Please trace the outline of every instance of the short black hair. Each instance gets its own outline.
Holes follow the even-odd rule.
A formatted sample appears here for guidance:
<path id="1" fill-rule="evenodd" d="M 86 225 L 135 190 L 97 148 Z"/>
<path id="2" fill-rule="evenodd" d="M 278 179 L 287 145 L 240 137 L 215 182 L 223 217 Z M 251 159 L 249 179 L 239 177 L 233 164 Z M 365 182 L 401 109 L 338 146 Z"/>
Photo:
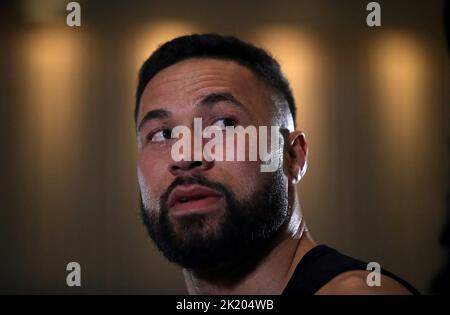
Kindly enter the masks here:
<path id="1" fill-rule="evenodd" d="M 234 61 L 243 66 L 249 69 L 284 98 L 287 103 L 295 123 L 296 108 L 291 89 L 287 80 L 281 71 L 279 63 L 265 50 L 232 36 L 224 36 L 216 34 L 194 34 L 177 37 L 163 44 L 149 56 L 142 66 L 139 72 L 137 89 L 136 94 L 134 119 L 136 123 L 139 111 L 139 106 L 142 95 L 147 84 L 157 73 L 166 68 L 177 63 L 190 58 L 212 58 L 229 60 Z"/>

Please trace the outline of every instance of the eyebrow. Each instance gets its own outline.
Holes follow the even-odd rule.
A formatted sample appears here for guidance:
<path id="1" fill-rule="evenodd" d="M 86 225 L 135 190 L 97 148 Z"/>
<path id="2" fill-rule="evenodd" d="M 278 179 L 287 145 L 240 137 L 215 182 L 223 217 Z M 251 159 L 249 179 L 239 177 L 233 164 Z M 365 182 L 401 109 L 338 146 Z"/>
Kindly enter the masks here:
<path id="1" fill-rule="evenodd" d="M 162 119 L 169 118 L 171 114 L 169 111 L 162 109 L 154 109 L 156 110 L 152 110 L 146 113 L 144 117 L 139 124 L 138 129 L 138 131 L 140 131 L 144 124 L 149 121 L 157 119 Z"/>
<path id="2" fill-rule="evenodd" d="M 239 101 L 230 93 L 226 92 L 222 92 L 224 93 L 211 93 L 204 96 L 200 100 L 197 105 L 201 107 L 212 107 L 218 103 L 221 102 L 225 102 L 223 101 L 229 102 L 233 105 L 241 109 L 246 110 L 245 106 Z"/>
<path id="3" fill-rule="evenodd" d="M 224 92 L 222 93 L 211 93 L 204 96 L 200 97 L 200 101 L 196 102 L 196 106 L 201 107 L 211 108 L 220 102 L 228 102 L 233 105 L 247 112 L 247 108 L 230 93 L 228 92 Z M 164 109 L 156 109 L 150 111 L 146 113 L 144 117 L 139 124 L 138 131 L 142 128 L 145 123 L 151 120 L 158 119 L 163 119 L 168 118 L 172 115 L 170 112 Z"/>

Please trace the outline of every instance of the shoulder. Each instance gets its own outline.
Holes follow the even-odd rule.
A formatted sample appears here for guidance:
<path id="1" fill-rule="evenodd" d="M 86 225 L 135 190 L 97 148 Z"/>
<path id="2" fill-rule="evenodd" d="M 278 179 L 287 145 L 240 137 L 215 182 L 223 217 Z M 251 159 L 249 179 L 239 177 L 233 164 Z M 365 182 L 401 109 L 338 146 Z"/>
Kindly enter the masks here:
<path id="1" fill-rule="evenodd" d="M 382 274 L 380 276 L 380 286 L 369 286 L 367 283 L 367 278 L 371 272 L 363 270 L 354 270 L 342 273 L 335 277 L 316 292 L 316 294 L 323 295 L 327 294 L 334 295 L 408 295 L 412 294 L 410 291 L 397 281 L 390 277 Z"/>

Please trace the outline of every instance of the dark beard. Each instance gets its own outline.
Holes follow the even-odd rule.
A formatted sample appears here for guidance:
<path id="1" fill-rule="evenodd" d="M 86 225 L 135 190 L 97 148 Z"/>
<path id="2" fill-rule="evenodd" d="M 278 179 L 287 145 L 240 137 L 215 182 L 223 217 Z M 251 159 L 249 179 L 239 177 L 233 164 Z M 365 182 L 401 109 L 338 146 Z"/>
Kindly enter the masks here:
<path id="1" fill-rule="evenodd" d="M 166 190 L 161 196 L 160 200 L 161 206 L 160 211 L 155 208 L 146 209 L 141 199 L 141 216 L 150 236 L 159 249 L 169 261 L 191 270 L 207 270 L 231 263 L 238 264 L 247 260 L 254 260 L 262 255 L 275 240 L 283 225 L 287 221 L 288 213 L 287 191 L 284 184 L 282 171 L 278 170 L 272 174 L 265 183 L 261 183 L 258 190 L 254 191 L 250 198 L 243 200 L 238 200 L 232 191 L 222 184 L 210 181 L 200 174 L 195 174 L 188 177 L 178 177 Z M 207 229 L 208 217 L 201 215 L 189 215 L 187 221 L 179 228 L 174 228 L 174 224 L 170 220 L 168 202 L 169 195 L 178 185 L 198 184 L 211 188 L 223 194 L 225 201 L 226 208 L 214 229 Z"/>

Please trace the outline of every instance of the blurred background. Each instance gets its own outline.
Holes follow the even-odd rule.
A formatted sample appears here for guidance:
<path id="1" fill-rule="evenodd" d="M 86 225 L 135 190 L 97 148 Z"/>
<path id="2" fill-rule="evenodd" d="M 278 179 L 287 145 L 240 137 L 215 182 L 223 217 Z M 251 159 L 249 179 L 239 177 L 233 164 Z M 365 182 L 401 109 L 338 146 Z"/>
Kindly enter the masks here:
<path id="1" fill-rule="evenodd" d="M 1 3 L 0 18 L 0 137 L 1 141 L 0 258 L 0 293 L 134 293 L 171 294 L 186 293 L 180 268 L 170 264 L 157 252 L 140 221 L 136 172 L 136 144 L 133 118 L 134 94 L 139 66 L 158 45 L 179 35 L 205 31 L 234 35 L 266 48 L 277 58 L 291 83 L 298 107 L 297 127 L 306 133 L 310 151 L 308 172 L 299 185 L 301 202 L 307 222 L 315 240 L 335 247 L 344 253 L 366 260 L 379 262 L 381 266 L 405 278 L 424 293 L 443 292 L 447 259 L 445 245 L 449 238 L 444 232 L 448 218 L 448 141 L 449 67 L 444 28 L 444 1 L 380 1 L 382 27 L 367 27 L 367 1 L 318 0 L 314 1 L 205 1 L 81 1 L 81 27 L 67 27 L 66 0 L 21 0 Z M 80 262 L 82 284 L 79 288 L 66 286 L 66 265 L 72 261 Z"/>

